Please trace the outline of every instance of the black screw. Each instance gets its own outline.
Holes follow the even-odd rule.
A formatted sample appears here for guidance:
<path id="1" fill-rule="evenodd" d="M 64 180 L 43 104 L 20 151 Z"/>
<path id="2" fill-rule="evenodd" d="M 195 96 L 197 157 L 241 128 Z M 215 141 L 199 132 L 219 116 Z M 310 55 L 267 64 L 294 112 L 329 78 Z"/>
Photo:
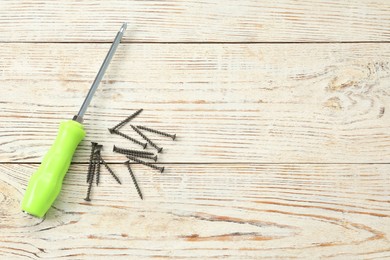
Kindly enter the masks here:
<path id="1" fill-rule="evenodd" d="M 95 152 L 95 157 L 96 155 L 95 161 L 97 166 L 96 169 L 96 183 L 97 187 L 99 185 L 100 177 L 101 160 L 101 156 L 100 151 L 101 151 L 102 145 L 98 146 L 97 145 L 97 150 Z"/>
<path id="2" fill-rule="evenodd" d="M 117 130 L 113 129 L 107 129 L 109 130 L 111 134 L 116 134 L 125 138 L 139 145 L 143 146 L 144 150 L 147 146 L 147 143 L 143 143 L 123 133 Z"/>
<path id="3" fill-rule="evenodd" d="M 175 140 L 176 136 L 176 134 L 170 134 L 160 131 L 156 130 L 143 126 L 137 126 L 137 128 L 153 133 L 154 133 L 164 136 L 172 138 L 172 140 Z"/>
<path id="4" fill-rule="evenodd" d="M 105 167 L 113 177 L 120 185 L 121 183 L 121 181 L 119 179 L 112 170 L 107 164 L 102 157 L 100 157 L 101 161 Z"/>
<path id="5" fill-rule="evenodd" d="M 89 183 L 91 179 L 92 175 L 94 175 L 96 170 L 96 161 L 94 157 L 93 156 L 92 163 L 91 172 L 89 173 L 89 177 L 87 179 L 87 183 Z"/>
<path id="6" fill-rule="evenodd" d="M 98 161 L 96 160 L 100 158 L 100 152 L 102 148 L 102 145 L 100 145 L 94 142 L 92 142 L 93 149 L 94 151 L 90 162 L 91 168 L 89 169 L 88 176 L 89 177 L 87 181 L 89 183 L 88 187 L 87 194 L 86 198 L 83 200 L 87 201 L 91 201 L 90 196 L 94 179 L 95 174 L 96 172 L 96 182 L 98 186 L 100 171 L 100 161 Z"/>
<path id="7" fill-rule="evenodd" d="M 87 201 L 91 201 L 90 196 L 92 188 L 93 179 L 94 177 L 94 173 L 93 173 L 89 182 L 88 190 L 87 191 L 87 195 L 85 199 L 83 200 Z"/>
<path id="8" fill-rule="evenodd" d="M 100 155 L 98 155 L 98 159 L 96 173 L 96 184 L 98 187 L 100 180 L 100 170 L 101 166 Z"/>
<path id="9" fill-rule="evenodd" d="M 142 155 L 153 156 L 154 154 L 155 153 L 143 151 L 120 148 L 114 145 L 113 148 L 113 152 L 115 152 L 126 155 L 138 155 L 138 154 Z"/>
<path id="10" fill-rule="evenodd" d="M 130 121 L 140 114 L 143 110 L 144 109 L 140 109 L 128 117 L 124 120 L 122 121 L 112 128 L 112 129 L 117 130 L 119 129 L 128 122 Z"/>
<path id="11" fill-rule="evenodd" d="M 140 154 L 129 154 L 127 155 L 137 157 L 139 158 L 150 159 L 155 161 L 156 163 L 158 158 L 157 155 L 153 156 L 151 156 Z"/>
<path id="12" fill-rule="evenodd" d="M 130 166 L 130 164 L 128 160 L 127 162 L 124 163 L 128 166 L 127 167 L 132 179 L 135 186 L 138 194 L 141 199 L 143 200 L 143 196 L 137 182 L 135 177 Z"/>
<path id="13" fill-rule="evenodd" d="M 131 126 L 134 131 L 135 131 L 145 140 L 153 147 L 157 149 L 158 153 L 159 153 L 164 149 L 159 147 L 155 144 L 146 136 L 136 127 L 132 125 Z"/>
<path id="14" fill-rule="evenodd" d="M 164 167 L 159 167 L 151 163 L 146 162 L 139 159 L 133 156 L 127 156 L 129 159 L 135 162 L 137 162 L 154 169 L 158 170 L 162 173 L 164 171 Z"/>
<path id="15" fill-rule="evenodd" d="M 90 196 L 92 188 L 92 186 L 93 182 L 95 173 L 95 168 L 93 165 L 91 175 L 89 181 L 88 189 L 87 191 L 87 195 L 85 199 L 83 200 L 87 201 L 91 201 Z"/>
<path id="16" fill-rule="evenodd" d="M 93 168 L 93 165 L 94 161 L 93 163 L 94 154 L 96 146 L 99 143 L 93 142 L 90 143 L 92 144 L 90 158 L 89 163 L 87 175 L 87 178 L 86 182 L 88 183 L 91 177 Z"/>

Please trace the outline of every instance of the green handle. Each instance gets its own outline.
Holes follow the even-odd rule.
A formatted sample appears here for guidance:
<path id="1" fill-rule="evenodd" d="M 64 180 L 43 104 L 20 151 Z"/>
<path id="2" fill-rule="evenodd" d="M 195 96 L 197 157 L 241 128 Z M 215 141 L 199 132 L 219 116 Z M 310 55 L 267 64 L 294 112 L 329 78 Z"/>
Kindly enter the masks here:
<path id="1" fill-rule="evenodd" d="M 43 217 L 56 199 L 61 189 L 63 179 L 67 172 L 71 162 L 74 153 L 78 145 L 85 135 L 85 132 L 82 125 L 76 121 L 70 120 L 71 121 L 61 122 L 58 134 L 54 143 L 43 159 L 41 164 L 36 172 L 31 177 L 21 204 L 22 210 L 36 217 Z"/>

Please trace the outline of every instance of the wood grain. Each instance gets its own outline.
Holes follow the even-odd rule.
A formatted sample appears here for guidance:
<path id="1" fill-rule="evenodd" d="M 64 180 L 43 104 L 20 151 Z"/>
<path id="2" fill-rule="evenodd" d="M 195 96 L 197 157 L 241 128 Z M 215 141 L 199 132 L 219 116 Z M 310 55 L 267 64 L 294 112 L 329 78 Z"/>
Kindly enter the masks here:
<path id="1" fill-rule="evenodd" d="M 73 165 L 65 179 L 62 192 L 44 221 L 23 214 L 18 207 L 28 178 L 37 165 L 25 164 L 0 164 L 0 209 L 1 215 L 0 254 L 7 257 L 52 258 L 72 259 L 90 257 L 143 258 L 147 257 L 166 258 L 232 258 L 237 259 L 260 258 L 295 258 L 384 259 L 390 257 L 390 192 L 389 165 L 377 164 L 364 165 L 278 164 L 228 164 L 212 165 L 168 164 L 166 173 L 160 174 L 138 165 L 132 165 L 146 199 L 140 200 L 124 165 L 112 165 L 115 171 L 124 183 L 121 187 L 104 171 L 101 186 L 93 189 L 92 202 L 87 204 L 83 199 L 86 193 L 85 174 L 88 165 Z"/>
<path id="2" fill-rule="evenodd" d="M 390 259 L 390 115 L 390 91 L 390 2 L 386 0 L 337 1 L 333 0 L 273 1 L 235 0 L 215 1 L 150 1 L 92 0 L 26 1 L 0 0 L 0 160 L 0 259 L 148 259 L 152 258 L 197 259 Z M 55 137 L 59 122 L 71 118 L 83 100 L 118 28 L 125 21 L 129 23 L 129 28 L 86 115 L 85 124 L 87 135 L 77 151 L 58 198 L 43 220 L 34 218 L 20 211 L 20 203 L 28 181 Z M 159 155 L 159 165 L 167 167 L 163 175 L 137 163 L 132 166 L 146 200 L 141 201 L 123 162 L 125 158 L 111 152 L 113 144 L 126 148 L 139 148 L 122 138 L 110 135 L 107 130 L 140 107 L 145 109 L 134 122 L 177 134 L 177 141 L 150 135 L 165 151 Z M 87 187 L 85 183 L 90 140 L 104 144 L 103 156 L 124 183 L 120 186 L 103 170 L 100 186 L 92 190 L 92 203 L 85 202 Z M 136 137 L 127 125 L 122 132 Z"/>
<path id="3" fill-rule="evenodd" d="M 230 0 L 218 1 L 209 0 L 199 1 L 127 1 L 115 0 L 107 1 L 101 0 L 87 1 L 71 0 L 49 1 L 28 1 L 9 0 L 0 2 L 0 41 L 5 42 L 13 41 L 48 42 L 110 42 L 122 22 L 127 21 L 130 26 L 124 40 L 128 42 L 279 42 L 381 41 L 390 41 L 390 4 L 388 0 L 339 1 L 335 0 L 293 1 L 286 0 L 272 1 L 243 0 L 239 1 Z"/>
<path id="4" fill-rule="evenodd" d="M 174 142 L 168 139 L 152 136 L 165 149 L 160 158 L 162 162 L 191 162 L 206 163 L 239 162 L 278 163 L 282 162 L 307 163 L 390 163 L 389 105 L 390 53 L 390 44 L 280 44 L 224 45 L 180 44 L 173 45 L 157 44 L 123 44 L 120 48 L 86 115 L 85 126 L 88 134 L 74 158 L 76 162 L 88 162 L 90 140 L 104 143 L 107 158 L 112 161 L 119 161 L 123 159 L 110 152 L 113 144 L 134 148 L 138 147 L 121 138 L 110 135 L 107 130 L 139 108 L 146 109 L 134 122 L 178 134 L 178 140 Z M 109 46 L 105 44 L 2 44 L 0 48 L 0 55 L 3 65 L 0 76 L 1 125 L 0 132 L 0 162 L 39 162 L 55 137 L 59 122 L 72 117 L 79 107 Z M 122 131 L 136 137 L 127 125 Z"/>

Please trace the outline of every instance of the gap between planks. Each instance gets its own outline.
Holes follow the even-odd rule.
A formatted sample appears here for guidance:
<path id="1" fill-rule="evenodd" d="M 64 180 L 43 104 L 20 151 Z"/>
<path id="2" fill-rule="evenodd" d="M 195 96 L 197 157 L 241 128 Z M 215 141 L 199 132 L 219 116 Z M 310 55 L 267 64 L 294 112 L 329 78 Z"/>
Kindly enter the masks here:
<path id="1" fill-rule="evenodd" d="M 390 165 L 390 162 L 378 162 L 380 163 L 372 162 L 362 162 L 358 163 L 350 162 L 152 162 L 153 164 L 170 165 L 250 165 L 307 165 Z M 38 165 L 42 162 L 0 162 L 0 164 L 16 165 L 20 165 L 24 164 L 29 165 Z M 89 164 L 89 162 L 71 162 L 72 165 L 85 165 Z M 125 163 L 121 162 L 114 161 L 116 162 L 106 162 L 107 164 L 118 165 Z M 136 163 L 131 163 L 129 164 L 140 165 L 142 164 Z"/>
<path id="2" fill-rule="evenodd" d="M 162 44 L 205 44 L 203 45 L 212 44 L 278 44 L 282 44 L 286 45 L 291 44 L 374 44 L 376 43 L 381 44 L 386 43 L 390 43 L 390 41 L 310 41 L 306 42 L 302 41 L 301 42 L 297 41 L 286 42 L 276 41 L 272 41 L 268 42 L 264 41 L 249 41 L 251 42 L 230 41 L 232 42 L 226 41 L 221 42 L 217 41 L 204 41 L 196 42 L 198 41 L 185 42 L 175 41 L 177 42 L 158 41 L 160 42 L 142 41 L 127 41 L 125 40 L 120 43 L 123 44 L 151 44 L 155 45 Z M 112 41 L 0 41 L 0 43 L 9 44 L 24 44 L 22 43 L 31 44 L 105 44 L 112 43 Z"/>

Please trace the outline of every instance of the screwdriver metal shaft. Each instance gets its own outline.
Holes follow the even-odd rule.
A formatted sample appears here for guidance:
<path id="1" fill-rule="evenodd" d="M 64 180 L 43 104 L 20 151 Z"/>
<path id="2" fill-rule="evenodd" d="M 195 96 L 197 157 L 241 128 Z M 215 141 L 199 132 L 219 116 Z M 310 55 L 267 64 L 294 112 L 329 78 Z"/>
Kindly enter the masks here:
<path id="1" fill-rule="evenodd" d="M 127 23 L 123 23 L 122 27 L 121 27 L 116 36 L 100 68 L 90 89 L 77 115 L 74 116 L 72 120 L 82 123 L 83 119 L 83 117 L 91 101 L 93 96 L 97 89 L 108 67 L 111 60 L 114 55 L 119 44 L 127 27 Z"/>

